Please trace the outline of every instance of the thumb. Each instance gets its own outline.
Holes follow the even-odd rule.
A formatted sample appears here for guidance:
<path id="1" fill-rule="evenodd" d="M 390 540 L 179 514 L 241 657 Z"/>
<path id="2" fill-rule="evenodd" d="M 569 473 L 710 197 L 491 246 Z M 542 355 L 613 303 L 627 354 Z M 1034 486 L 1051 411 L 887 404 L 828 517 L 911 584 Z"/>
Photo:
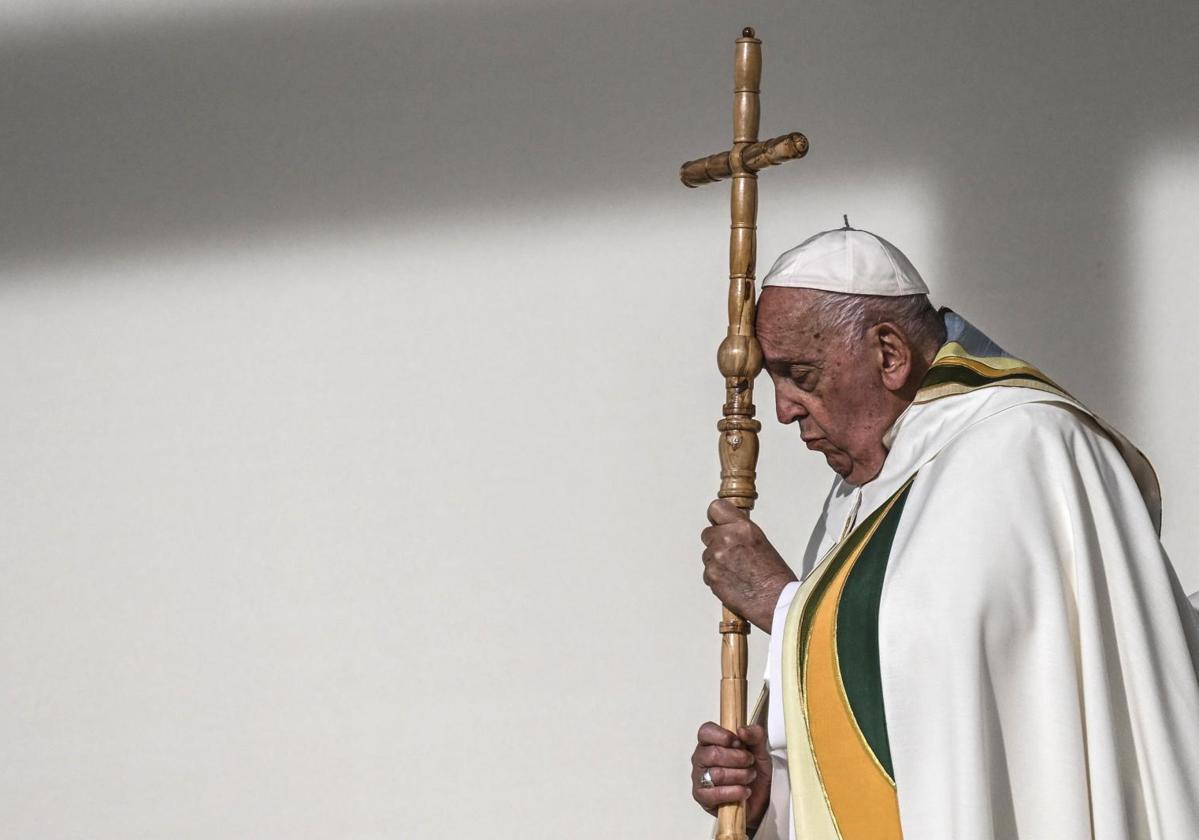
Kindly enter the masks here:
<path id="1" fill-rule="evenodd" d="M 708 519 L 712 525 L 721 525 L 748 518 L 748 514 L 726 499 L 717 499 L 710 504 L 707 510 Z"/>

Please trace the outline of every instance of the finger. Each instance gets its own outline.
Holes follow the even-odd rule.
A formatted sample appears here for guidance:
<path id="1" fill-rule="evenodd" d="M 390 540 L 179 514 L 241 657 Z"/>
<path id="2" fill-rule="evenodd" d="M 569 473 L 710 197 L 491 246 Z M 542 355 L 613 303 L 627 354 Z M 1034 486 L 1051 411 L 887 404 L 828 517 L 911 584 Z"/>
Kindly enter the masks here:
<path id="1" fill-rule="evenodd" d="M 766 735 L 765 728 L 759 725 L 741 726 L 737 731 L 740 740 L 747 746 L 751 747 L 760 745 L 764 742 Z"/>
<path id="2" fill-rule="evenodd" d="M 719 787 L 726 786 L 750 786 L 757 777 L 757 771 L 754 767 L 741 768 L 719 767 L 706 767 L 715 786 Z M 696 768 L 696 783 L 702 776 L 702 770 Z"/>
<path id="3" fill-rule="evenodd" d="M 693 787 L 693 798 L 704 808 L 715 808 L 721 805 L 743 801 L 749 797 L 750 791 L 748 787 L 737 785 L 721 786 L 710 788 Z"/>
<path id="4" fill-rule="evenodd" d="M 755 762 L 752 753 L 745 750 L 712 746 L 700 746 L 693 752 L 693 765 L 702 768 L 744 768 L 752 766 Z"/>
<path id="5" fill-rule="evenodd" d="M 700 536 L 701 542 L 706 546 L 710 545 L 717 535 L 717 528 L 714 526 L 710 526 L 703 529 Z"/>
<path id="6" fill-rule="evenodd" d="M 728 500 L 719 499 L 712 502 L 707 509 L 707 516 L 712 525 L 716 526 L 742 520 L 747 518 L 747 514 Z"/>
<path id="7" fill-rule="evenodd" d="M 737 739 L 733 732 L 720 726 L 716 722 L 708 721 L 701 725 L 697 733 L 697 741 L 702 745 L 708 745 L 728 747 L 732 746 Z"/>

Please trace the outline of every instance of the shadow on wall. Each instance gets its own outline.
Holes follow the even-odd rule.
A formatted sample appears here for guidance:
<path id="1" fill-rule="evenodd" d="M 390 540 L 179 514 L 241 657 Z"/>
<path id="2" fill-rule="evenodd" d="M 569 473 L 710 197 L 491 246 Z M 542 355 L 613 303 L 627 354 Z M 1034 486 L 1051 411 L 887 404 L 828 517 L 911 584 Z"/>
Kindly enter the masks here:
<path id="1" fill-rule="evenodd" d="M 6 188 L 0 194 L 0 232 L 6 265 L 191 242 L 221 242 L 384 219 L 399 224 L 520 211 L 533 217 L 563 203 L 619 205 L 656 196 L 691 202 L 674 180 L 677 163 L 727 146 L 732 41 L 743 24 L 755 24 L 766 41 L 763 135 L 802 129 L 814 141 L 811 157 L 770 178 L 778 221 L 802 204 L 805 187 L 835 188 L 839 178 L 936 171 L 946 222 L 941 263 L 959 309 L 1014 313 L 1002 342 L 1050 367 L 1101 337 L 1105 347 L 1121 339 L 1127 290 L 1113 249 L 1125 224 L 1124 172 L 1134 151 L 1156 136 L 1199 131 L 1193 100 L 1193 44 L 1199 32 L 1199 5 L 1184 0 L 1145 9 L 1068 2 L 926 4 L 901 8 L 854 2 L 758 3 L 751 14 L 718 1 L 622 2 L 584 6 L 532 2 L 403 8 L 345 3 L 334 9 L 197 17 L 6 35 L 0 66 L 6 127 L 0 138 Z M 1079 369 L 1078 395 L 1100 407 L 1117 399 L 1112 371 Z M 708 191 L 715 219 L 726 198 Z"/>

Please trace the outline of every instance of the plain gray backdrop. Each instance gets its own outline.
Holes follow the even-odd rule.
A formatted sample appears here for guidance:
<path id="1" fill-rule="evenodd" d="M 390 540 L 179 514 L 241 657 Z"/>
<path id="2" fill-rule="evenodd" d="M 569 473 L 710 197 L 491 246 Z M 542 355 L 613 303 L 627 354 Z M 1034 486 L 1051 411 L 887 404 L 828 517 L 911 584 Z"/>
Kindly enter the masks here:
<path id="1" fill-rule="evenodd" d="M 305 2 L 22 1 L 0 3 L 0 352 L 0 674 L 0 822 L 7 836 L 35 838 L 576 838 L 705 836 L 709 821 L 690 800 L 687 761 L 697 726 L 717 711 L 717 608 L 701 583 L 698 533 L 717 483 L 715 426 L 723 393 L 714 358 L 725 324 L 727 188 L 684 190 L 677 165 L 729 145 L 732 42 L 747 24 L 764 39 L 763 137 L 800 129 L 812 139 L 810 156 L 762 177 L 760 268 L 811 233 L 850 221 L 893 240 L 923 272 L 937 303 L 949 305 L 1043 369 L 1134 439 L 1157 465 L 1165 493 L 1165 540 L 1186 590 L 1199 589 L 1199 484 L 1189 366 L 1197 298 L 1191 256 L 1199 231 L 1198 6 L 1193 2 L 664 2 Z M 764 422 L 758 519 L 785 555 L 797 560 L 832 474 L 774 415 L 766 379 L 756 399 Z M 762 669 L 763 634 L 754 634 L 753 677 Z"/>

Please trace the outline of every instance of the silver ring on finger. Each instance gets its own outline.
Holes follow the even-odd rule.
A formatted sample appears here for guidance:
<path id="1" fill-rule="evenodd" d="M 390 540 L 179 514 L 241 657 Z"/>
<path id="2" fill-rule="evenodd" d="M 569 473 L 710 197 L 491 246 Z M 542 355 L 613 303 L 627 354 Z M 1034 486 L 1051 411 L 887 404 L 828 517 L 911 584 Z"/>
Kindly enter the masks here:
<path id="1" fill-rule="evenodd" d="M 700 788 L 712 788 L 716 786 L 711 775 L 710 768 L 705 768 L 701 776 L 699 784 Z"/>

